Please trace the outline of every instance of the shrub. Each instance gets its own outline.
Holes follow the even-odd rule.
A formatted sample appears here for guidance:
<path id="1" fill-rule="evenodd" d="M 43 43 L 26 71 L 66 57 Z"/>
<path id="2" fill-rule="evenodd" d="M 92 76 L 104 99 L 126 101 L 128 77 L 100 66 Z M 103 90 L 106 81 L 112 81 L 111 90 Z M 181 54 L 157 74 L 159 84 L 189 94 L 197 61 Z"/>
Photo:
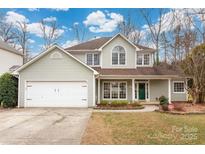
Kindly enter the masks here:
<path id="1" fill-rule="evenodd" d="M 110 102 L 106 100 L 102 100 L 100 103 L 101 106 L 107 106 L 109 103 Z"/>
<path id="2" fill-rule="evenodd" d="M 0 102 L 3 107 L 15 107 L 17 105 L 18 95 L 18 82 L 17 78 L 16 78 L 10 74 L 8 73 L 3 74 L 0 78 Z"/>
<path id="3" fill-rule="evenodd" d="M 165 96 L 161 96 L 160 98 L 159 96 L 160 105 L 166 105 L 164 104 L 168 105 L 168 100 Z"/>
<path id="4" fill-rule="evenodd" d="M 111 106 L 115 107 L 119 107 L 128 105 L 128 101 L 124 100 L 116 100 L 111 102 Z"/>
<path id="5" fill-rule="evenodd" d="M 134 107 L 142 106 L 139 102 L 135 102 L 130 104 L 133 106 Z"/>

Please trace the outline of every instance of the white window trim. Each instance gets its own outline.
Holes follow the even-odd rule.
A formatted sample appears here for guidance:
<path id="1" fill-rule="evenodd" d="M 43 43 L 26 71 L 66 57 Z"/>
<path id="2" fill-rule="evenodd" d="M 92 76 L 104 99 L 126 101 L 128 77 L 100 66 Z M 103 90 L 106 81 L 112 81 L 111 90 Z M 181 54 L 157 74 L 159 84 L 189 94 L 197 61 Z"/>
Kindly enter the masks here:
<path id="1" fill-rule="evenodd" d="M 127 66 L 127 55 L 126 48 L 120 45 L 117 45 L 113 47 L 111 51 L 111 57 L 110 55 L 111 59 L 111 65 L 114 66 Z M 114 64 L 112 62 L 112 53 L 114 48 L 118 46 L 120 46 L 124 48 L 125 52 L 125 64 L 119 64 L 120 63 L 119 52 L 118 55 L 118 64 Z"/>
<path id="2" fill-rule="evenodd" d="M 127 97 L 128 91 L 127 81 L 103 81 L 102 84 L 102 100 L 127 100 L 127 99 L 128 95 Z M 119 83 L 125 83 L 126 85 L 126 98 L 122 99 L 124 98 L 119 98 Z M 117 82 L 118 84 L 118 98 L 112 98 L 112 90 L 111 83 L 113 82 Z M 110 98 L 104 98 L 104 83 L 110 83 Z"/>
<path id="3" fill-rule="evenodd" d="M 142 53 L 136 52 L 135 60 L 136 58 L 135 63 L 137 67 L 152 67 L 153 65 L 153 58 L 152 53 Z M 144 65 L 144 56 L 145 54 L 149 54 L 149 65 Z M 142 65 L 137 64 L 138 57 L 137 59 L 138 54 L 141 54 L 142 56 Z"/>
<path id="4" fill-rule="evenodd" d="M 93 67 L 97 67 L 101 66 L 101 54 L 97 52 L 91 53 L 89 52 L 85 54 L 85 61 L 86 65 Z M 98 54 L 99 56 L 99 64 L 98 65 L 94 65 L 94 54 Z M 87 56 L 88 54 L 92 54 L 92 65 L 88 65 L 87 62 Z"/>
<path id="5" fill-rule="evenodd" d="M 184 94 L 186 90 L 185 89 L 185 82 L 183 81 L 173 81 L 173 86 L 172 90 L 173 88 L 173 93 L 178 94 Z M 182 92 L 175 92 L 174 89 L 174 84 L 176 83 L 183 83 L 184 85 L 184 91 Z"/>

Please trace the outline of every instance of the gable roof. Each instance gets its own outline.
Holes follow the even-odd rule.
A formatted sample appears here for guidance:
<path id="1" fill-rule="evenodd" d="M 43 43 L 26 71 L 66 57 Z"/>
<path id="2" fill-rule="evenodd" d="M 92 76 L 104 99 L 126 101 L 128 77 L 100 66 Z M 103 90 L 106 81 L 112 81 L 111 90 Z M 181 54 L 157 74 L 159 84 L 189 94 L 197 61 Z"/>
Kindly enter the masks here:
<path id="1" fill-rule="evenodd" d="M 42 52 L 34 58 L 25 64 L 23 65 L 14 72 L 14 74 L 18 74 L 19 72 L 35 62 L 36 61 L 48 53 L 56 48 L 63 52 L 67 55 L 69 56 L 85 67 L 94 72 L 95 75 L 99 74 L 98 73 L 97 71 L 85 64 L 79 60 L 69 53 L 67 52 L 62 48 L 57 45 L 54 45 L 52 46 L 46 50 L 47 51 Z"/>
<path id="2" fill-rule="evenodd" d="M 0 40 L 0 49 L 2 49 L 10 52 L 18 55 L 23 56 L 23 54 L 15 49 L 15 48 L 12 47 L 8 44 Z"/>
<path id="3" fill-rule="evenodd" d="M 140 50 L 146 50 L 152 52 L 156 51 L 155 50 L 155 49 L 150 48 L 137 44 L 135 44 L 130 41 L 124 36 L 122 34 L 118 34 L 113 37 L 104 37 L 96 39 L 81 43 L 65 49 L 65 50 L 70 52 L 71 51 L 96 51 L 94 50 L 98 51 L 100 50 L 105 46 L 111 41 L 118 36 L 120 36 L 133 46 L 136 48 L 138 48 Z"/>

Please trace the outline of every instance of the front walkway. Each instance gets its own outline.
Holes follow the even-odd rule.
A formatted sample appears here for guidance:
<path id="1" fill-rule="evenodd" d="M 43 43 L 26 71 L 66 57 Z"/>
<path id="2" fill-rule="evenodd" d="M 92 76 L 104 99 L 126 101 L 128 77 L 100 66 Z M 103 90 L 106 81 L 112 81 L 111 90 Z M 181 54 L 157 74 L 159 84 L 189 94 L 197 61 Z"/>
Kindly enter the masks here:
<path id="1" fill-rule="evenodd" d="M 95 112 L 152 112 L 159 108 L 157 105 L 144 105 L 145 108 L 144 109 L 134 110 L 96 110 L 98 109 L 92 111 Z"/>

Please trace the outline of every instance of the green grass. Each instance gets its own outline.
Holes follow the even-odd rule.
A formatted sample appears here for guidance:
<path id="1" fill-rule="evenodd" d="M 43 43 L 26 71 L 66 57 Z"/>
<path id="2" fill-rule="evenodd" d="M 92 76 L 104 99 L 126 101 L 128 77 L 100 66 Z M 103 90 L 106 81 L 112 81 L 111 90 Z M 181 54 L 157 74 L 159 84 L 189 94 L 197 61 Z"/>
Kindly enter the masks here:
<path id="1" fill-rule="evenodd" d="M 148 113 L 93 113 L 89 122 L 85 133 L 82 140 L 82 144 L 205 144 L 205 115 L 174 115 L 158 113 L 154 112 Z"/>

